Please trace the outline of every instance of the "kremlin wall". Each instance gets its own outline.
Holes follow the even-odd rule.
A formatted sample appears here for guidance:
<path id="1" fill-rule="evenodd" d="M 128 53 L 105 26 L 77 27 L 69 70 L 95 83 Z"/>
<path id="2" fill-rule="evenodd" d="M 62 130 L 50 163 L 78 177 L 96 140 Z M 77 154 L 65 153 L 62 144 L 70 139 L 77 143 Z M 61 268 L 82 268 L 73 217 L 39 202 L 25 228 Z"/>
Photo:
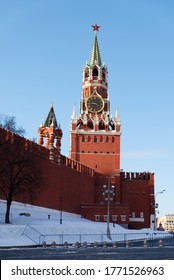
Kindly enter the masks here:
<path id="1" fill-rule="evenodd" d="M 0 137 L 1 141 L 7 139 L 12 139 L 17 142 L 22 139 L 24 149 L 27 148 L 37 155 L 39 165 L 42 171 L 43 180 L 42 182 L 43 186 L 37 194 L 34 201 L 34 205 L 65 211 L 78 214 L 85 218 L 96 221 L 106 221 L 107 211 L 107 203 L 104 199 L 102 193 L 103 185 L 107 185 L 108 179 L 105 175 L 96 172 L 91 168 L 62 155 L 58 153 L 56 148 L 50 153 L 49 149 L 35 143 L 8 131 L 0 128 Z M 153 227 L 152 223 L 154 208 L 153 209 L 154 201 L 154 174 L 150 173 L 141 173 L 119 172 L 113 177 L 111 177 L 111 184 L 115 185 L 116 190 L 115 191 L 114 201 L 110 202 L 110 222 L 117 223 L 130 228 L 142 228 Z M 19 197 L 14 197 L 14 200 L 21 201 Z M 32 203 L 28 200 L 25 200 L 24 203 Z M 1 199 L 4 199 L 2 192 L 0 195 Z M 54 160 L 52 156 L 54 153 Z"/>

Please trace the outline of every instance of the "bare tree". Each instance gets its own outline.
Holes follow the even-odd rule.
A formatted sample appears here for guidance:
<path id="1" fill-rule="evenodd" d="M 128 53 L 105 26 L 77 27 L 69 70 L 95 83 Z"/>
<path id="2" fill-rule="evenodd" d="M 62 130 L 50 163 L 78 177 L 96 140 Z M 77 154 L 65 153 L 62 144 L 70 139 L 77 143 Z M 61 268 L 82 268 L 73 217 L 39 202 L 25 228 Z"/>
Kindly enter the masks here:
<path id="1" fill-rule="evenodd" d="M 19 128 L 16 123 L 16 117 L 14 116 L 10 116 L 2 114 L 0 116 L 0 128 L 3 128 L 10 131 L 15 133 L 21 136 L 24 136 L 26 132 L 24 128 L 21 127 L 23 126 L 19 126 Z"/>
<path id="2" fill-rule="evenodd" d="M 13 142 L 11 138 L 3 144 L 0 148 L 0 191 L 5 198 L 7 202 L 6 215 L 5 222 L 10 224 L 10 209 L 12 201 L 17 198 L 19 200 L 30 202 L 32 203 L 41 185 L 41 173 L 39 169 L 38 162 L 38 158 L 33 151 L 28 147 L 26 147 L 26 143 L 24 138 L 19 137 L 14 137 Z"/>

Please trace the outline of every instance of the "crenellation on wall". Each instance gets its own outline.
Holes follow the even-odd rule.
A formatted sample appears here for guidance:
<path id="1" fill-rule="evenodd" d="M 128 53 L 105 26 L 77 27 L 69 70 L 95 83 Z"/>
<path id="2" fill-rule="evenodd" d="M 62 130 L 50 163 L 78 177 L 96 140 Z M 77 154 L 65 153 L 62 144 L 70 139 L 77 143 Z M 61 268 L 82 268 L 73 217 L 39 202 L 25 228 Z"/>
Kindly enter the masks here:
<path id="1" fill-rule="evenodd" d="M 79 162 L 65 156 L 61 155 L 60 158 L 60 164 L 64 165 L 81 173 L 81 172 L 86 173 L 90 176 L 92 176 L 93 177 L 95 173 L 94 171 L 95 170 L 91 168 L 82 164 Z"/>
<path id="2" fill-rule="evenodd" d="M 50 151 L 49 149 L 21 136 L 4 129 L 0 128 L 0 138 L 3 142 L 11 140 L 10 141 L 11 143 L 19 141 L 21 142 L 22 141 L 25 148 L 26 149 L 30 149 L 33 153 L 39 155 L 37 156 L 46 159 L 50 159 Z M 78 172 L 83 173 L 87 173 L 88 175 L 93 177 L 95 172 L 94 173 L 94 169 L 84 165 L 79 162 L 65 156 L 61 155 L 60 155 L 59 151 L 55 148 L 51 150 L 53 158 L 50 160 L 52 160 L 56 163 L 64 165 Z"/>
<path id="3" fill-rule="evenodd" d="M 1 143 L 11 143 L 11 144 L 16 142 L 20 142 L 20 144 L 24 146 L 24 149 L 29 149 L 32 153 L 36 154 L 40 157 L 47 159 L 49 159 L 49 150 L 47 149 L 43 146 L 41 146 L 34 142 L 19 135 L 12 132 L 8 130 L 6 130 L 2 128 L 0 128 L 0 139 Z"/>
<path id="4" fill-rule="evenodd" d="M 126 180 L 148 180 L 146 181 L 150 180 L 151 177 L 153 173 L 147 172 L 120 172 L 120 175 L 121 179 Z"/>

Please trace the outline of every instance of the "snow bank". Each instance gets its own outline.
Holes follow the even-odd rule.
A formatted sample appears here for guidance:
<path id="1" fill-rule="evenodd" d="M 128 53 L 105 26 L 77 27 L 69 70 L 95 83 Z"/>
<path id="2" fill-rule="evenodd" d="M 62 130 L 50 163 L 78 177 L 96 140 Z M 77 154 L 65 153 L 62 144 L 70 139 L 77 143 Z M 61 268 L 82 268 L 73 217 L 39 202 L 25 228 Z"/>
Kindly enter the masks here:
<path id="1" fill-rule="evenodd" d="M 88 242 L 101 241 L 104 236 L 106 239 L 106 228 L 107 224 L 99 222 L 94 222 L 81 218 L 80 215 L 64 212 L 62 214 L 62 224 L 60 224 L 60 211 L 19 203 L 13 201 L 11 208 L 11 217 L 12 223 L 7 225 L 1 222 L 0 227 L 0 246 L 20 246 L 29 245 L 40 244 L 44 241 L 50 244 L 53 240 L 57 243 L 62 243 L 65 241 L 71 242 L 82 241 L 80 242 L 86 241 Z M 136 234 L 136 238 L 142 238 L 153 233 L 153 231 L 149 229 L 137 230 L 130 230 L 126 229 L 116 224 L 114 228 L 111 222 L 110 227 L 110 231 L 115 240 L 120 240 L 124 238 L 126 234 L 132 235 L 132 239 Z M 5 216 L 6 204 L 4 200 L 0 200 L 0 204 L 1 218 Z"/>

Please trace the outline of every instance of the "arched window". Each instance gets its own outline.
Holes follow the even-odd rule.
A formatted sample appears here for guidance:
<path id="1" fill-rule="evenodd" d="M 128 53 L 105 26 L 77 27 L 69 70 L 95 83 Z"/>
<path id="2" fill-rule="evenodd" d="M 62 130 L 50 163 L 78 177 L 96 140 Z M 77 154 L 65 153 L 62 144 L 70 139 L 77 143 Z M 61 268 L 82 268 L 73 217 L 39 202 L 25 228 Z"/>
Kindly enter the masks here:
<path id="1" fill-rule="evenodd" d="M 98 76 L 98 69 L 96 68 L 94 68 L 92 74 L 94 77 Z"/>
<path id="2" fill-rule="evenodd" d="M 94 142 L 97 142 L 97 136 L 94 136 Z"/>
<path id="3" fill-rule="evenodd" d="M 105 129 L 105 125 L 103 121 L 101 120 L 99 123 L 99 130 L 104 130 Z"/>
<path id="4" fill-rule="evenodd" d="M 92 120 L 89 120 L 87 124 L 87 127 L 91 129 L 93 129 L 93 124 Z"/>
<path id="5" fill-rule="evenodd" d="M 80 119 L 79 121 L 78 119 L 77 125 L 77 129 L 81 129 L 83 125 L 83 121 Z"/>
<path id="6" fill-rule="evenodd" d="M 113 121 L 111 120 L 109 123 L 109 130 L 115 130 L 115 125 Z"/>
<path id="7" fill-rule="evenodd" d="M 85 78 L 88 78 L 89 76 L 89 71 L 88 67 L 85 71 Z"/>

